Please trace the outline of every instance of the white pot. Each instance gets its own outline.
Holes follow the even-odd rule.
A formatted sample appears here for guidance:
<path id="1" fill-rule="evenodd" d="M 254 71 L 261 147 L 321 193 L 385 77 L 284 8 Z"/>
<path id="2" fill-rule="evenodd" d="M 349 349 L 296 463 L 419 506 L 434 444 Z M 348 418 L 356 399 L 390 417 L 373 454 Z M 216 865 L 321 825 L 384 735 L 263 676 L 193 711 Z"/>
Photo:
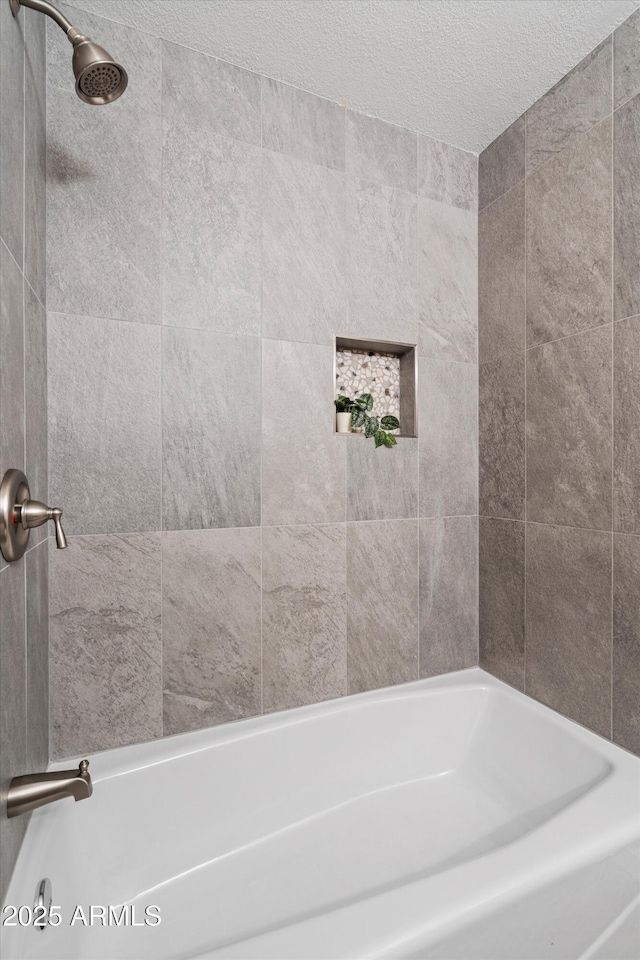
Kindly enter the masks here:
<path id="1" fill-rule="evenodd" d="M 351 432 L 351 412 L 336 412 L 337 428 L 337 433 L 347 433 Z"/>

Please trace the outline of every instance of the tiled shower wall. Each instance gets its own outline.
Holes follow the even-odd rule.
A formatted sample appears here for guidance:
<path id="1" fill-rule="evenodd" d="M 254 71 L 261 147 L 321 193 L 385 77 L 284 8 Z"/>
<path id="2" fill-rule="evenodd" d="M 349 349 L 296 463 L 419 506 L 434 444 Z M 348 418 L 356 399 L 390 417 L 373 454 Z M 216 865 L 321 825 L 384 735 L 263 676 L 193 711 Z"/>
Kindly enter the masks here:
<path id="1" fill-rule="evenodd" d="M 473 665 L 477 659 L 477 157 L 160 39 L 73 9 L 69 16 L 127 66 L 131 82 L 124 98 L 106 108 L 88 109 L 73 93 L 66 47 L 55 28 L 48 32 L 48 255 L 50 496 L 65 509 L 70 549 L 52 552 L 50 601 L 52 753 L 56 757 L 94 751 Z M 333 335 L 418 343 L 419 352 L 419 437 L 380 451 L 361 438 L 334 435 Z"/>
<path id="2" fill-rule="evenodd" d="M 495 675 L 625 747 L 640 753 L 640 10 L 499 137 L 479 157 L 480 542 L 480 663 Z"/>
<path id="3" fill-rule="evenodd" d="M 45 246 L 45 18 L 25 9 L 15 21 L 6 0 L 0 2 L 0 478 L 9 467 L 23 470 L 29 478 L 32 497 L 47 500 L 47 405 L 46 382 Z M 29 817 L 6 819 L 6 793 L 11 777 L 45 768 L 49 757 L 48 728 L 48 682 L 47 527 L 32 532 L 28 553 L 19 561 L 8 566 L 0 554 L 0 849 L 0 904 L 3 900 Z"/>

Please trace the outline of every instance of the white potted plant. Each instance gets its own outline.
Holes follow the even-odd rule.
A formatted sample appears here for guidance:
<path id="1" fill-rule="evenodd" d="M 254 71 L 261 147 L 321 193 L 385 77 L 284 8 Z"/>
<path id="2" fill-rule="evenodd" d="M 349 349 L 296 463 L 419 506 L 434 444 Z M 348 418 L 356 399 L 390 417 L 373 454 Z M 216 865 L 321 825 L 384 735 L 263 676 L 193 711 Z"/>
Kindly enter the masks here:
<path id="1" fill-rule="evenodd" d="M 399 429 L 400 423 L 396 417 L 390 415 L 380 418 L 368 416 L 373 406 L 373 399 L 371 395 L 366 393 L 354 400 L 344 395 L 339 395 L 335 401 L 337 433 L 350 433 L 354 429 L 364 427 L 365 436 L 374 438 L 376 448 L 383 446 L 391 447 L 397 444 L 395 436 L 388 431 Z"/>

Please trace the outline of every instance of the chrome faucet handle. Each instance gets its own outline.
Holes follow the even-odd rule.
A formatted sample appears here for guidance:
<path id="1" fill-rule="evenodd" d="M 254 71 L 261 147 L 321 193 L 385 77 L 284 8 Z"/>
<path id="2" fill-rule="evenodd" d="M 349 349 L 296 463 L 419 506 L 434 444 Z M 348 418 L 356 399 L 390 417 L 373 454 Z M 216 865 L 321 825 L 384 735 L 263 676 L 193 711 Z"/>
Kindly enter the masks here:
<path id="1" fill-rule="evenodd" d="M 11 563 L 19 560 L 24 554 L 27 548 L 31 529 L 39 526 L 50 520 L 54 522 L 57 549 L 67 548 L 67 540 L 61 522 L 62 510 L 57 507 L 49 507 L 40 501 L 32 500 L 28 481 L 23 472 L 15 468 L 10 468 L 4 475 L 0 484 L 0 551 L 7 562 Z"/>
<path id="2" fill-rule="evenodd" d="M 25 499 L 21 504 L 15 506 L 14 511 L 16 522 L 20 522 L 25 531 L 39 526 L 50 520 L 54 521 L 56 543 L 57 549 L 63 549 L 67 547 L 67 540 L 61 522 L 62 510 L 57 507 L 52 508 L 41 502 L 35 500 Z"/>

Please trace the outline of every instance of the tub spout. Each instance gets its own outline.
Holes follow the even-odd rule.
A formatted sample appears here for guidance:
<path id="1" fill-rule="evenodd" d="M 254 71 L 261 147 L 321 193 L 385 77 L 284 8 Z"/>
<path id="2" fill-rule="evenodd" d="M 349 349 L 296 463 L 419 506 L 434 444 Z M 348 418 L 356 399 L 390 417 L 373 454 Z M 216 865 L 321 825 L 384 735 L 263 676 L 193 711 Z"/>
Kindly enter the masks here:
<path id="1" fill-rule="evenodd" d="M 91 778 L 88 771 L 89 761 L 83 759 L 77 770 L 59 771 L 21 776 L 12 779 L 7 796 L 7 817 L 11 818 L 28 812 L 46 804 L 71 796 L 77 801 L 91 797 L 93 790 Z"/>

